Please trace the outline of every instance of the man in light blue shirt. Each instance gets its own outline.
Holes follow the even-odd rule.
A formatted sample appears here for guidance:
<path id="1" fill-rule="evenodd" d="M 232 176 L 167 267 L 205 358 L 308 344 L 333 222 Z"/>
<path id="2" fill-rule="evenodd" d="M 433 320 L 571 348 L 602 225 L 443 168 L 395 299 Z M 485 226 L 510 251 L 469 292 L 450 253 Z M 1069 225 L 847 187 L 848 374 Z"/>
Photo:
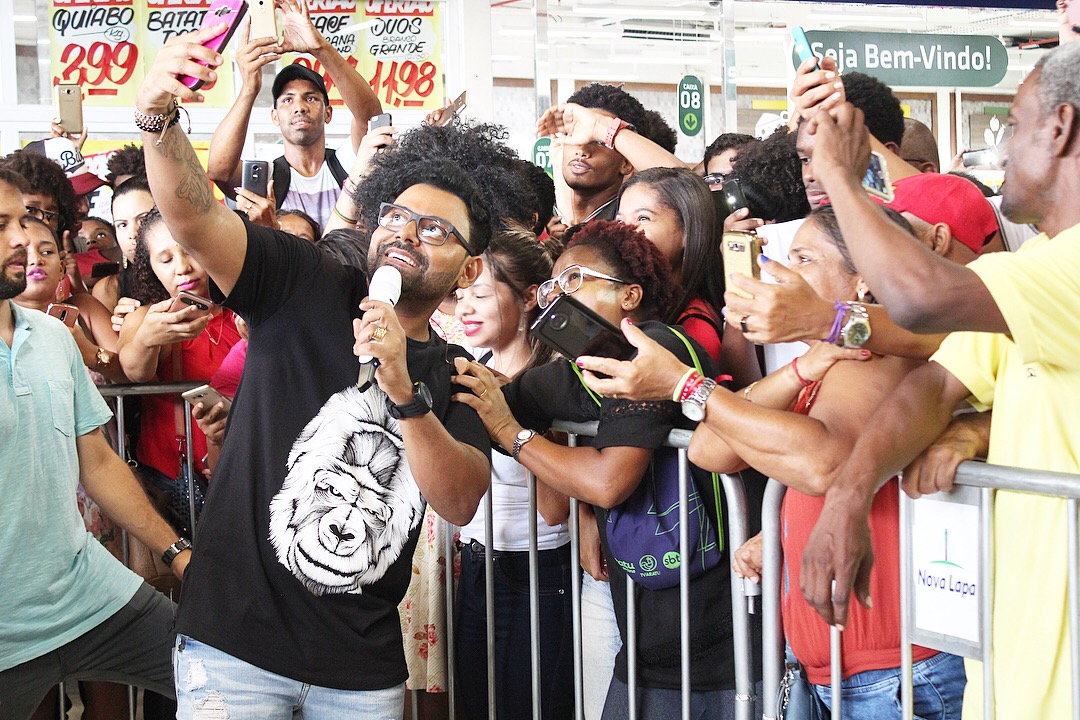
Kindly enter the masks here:
<path id="1" fill-rule="evenodd" d="M 152 507 L 127 465 L 113 451 L 99 428 L 111 415 L 90 379 L 69 329 L 60 321 L 9 301 L 26 287 L 27 237 L 24 229 L 23 178 L 10 170 L 0 171 L 0 349 L 0 582 L 0 720 L 28 719 L 50 688 L 65 679 L 97 679 L 132 684 L 172 697 L 171 649 L 174 605 L 120 563 L 86 531 L 75 500 L 78 482 L 111 518 L 157 552 L 173 556 L 173 571 L 181 577 L 191 553 L 178 550 L 176 534 Z"/>

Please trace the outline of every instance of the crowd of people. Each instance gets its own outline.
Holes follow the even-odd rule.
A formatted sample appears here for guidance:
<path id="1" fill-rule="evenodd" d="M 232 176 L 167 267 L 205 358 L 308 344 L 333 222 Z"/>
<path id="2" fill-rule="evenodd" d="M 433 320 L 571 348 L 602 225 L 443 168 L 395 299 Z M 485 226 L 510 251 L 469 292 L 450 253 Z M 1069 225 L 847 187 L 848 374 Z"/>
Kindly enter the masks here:
<path id="1" fill-rule="evenodd" d="M 213 80 L 223 58 L 201 44 L 220 27 L 173 38 L 157 55 L 138 89 L 135 120 L 142 139 L 109 158 L 112 220 L 89 216 L 88 195 L 107 182 L 86 172 L 77 138 L 62 131 L 0 159 L 0 364 L 4 368 L 0 486 L 10 499 L 0 512 L 0 720 L 55 717 L 65 711 L 51 687 L 78 680 L 87 719 L 125 715 L 128 684 L 145 689 L 145 718 L 403 718 L 406 688 L 421 691 L 420 718 L 444 717 L 450 664 L 464 717 L 485 718 L 573 718 L 575 706 L 572 588 L 581 580 L 584 713 L 588 719 L 673 718 L 683 703 L 678 580 L 664 571 L 690 564 L 690 703 L 693 718 L 734 718 L 737 702 L 731 575 L 761 579 L 761 534 L 736 548 L 718 474 L 742 473 L 755 534 L 767 476 L 784 484 L 782 618 L 790 665 L 809 685 L 819 717 L 831 709 L 829 625 L 843 627 L 842 694 L 848 717 L 900 717 L 899 498 L 950 490 L 958 463 L 973 458 L 1020 468 L 1079 473 L 1072 411 L 1080 386 L 1074 307 L 1080 291 L 1080 42 L 1064 42 L 1039 60 L 1012 102 L 1001 195 L 943 167 L 928 127 L 907 119 L 889 86 L 823 58 L 800 65 L 791 92 L 792 122 L 766 137 L 720 134 L 694 167 L 674 156 L 675 135 L 659 114 L 616 85 L 588 84 L 538 118 L 537 133 L 553 137 L 554 179 L 514 153 L 501 127 L 435 112 L 418 128 L 367 127 L 383 109 L 369 85 L 315 29 L 301 0 L 281 0 L 283 38 L 240 38 L 236 58 L 243 84 L 213 139 L 206 171 L 179 123 L 178 101 L 199 98 L 177 75 Z M 1063 500 L 1000 491 L 995 507 L 994 699 L 1001 718 L 1065 717 L 1072 707 Z M 243 140 L 267 64 L 290 52 L 313 53 L 345 100 L 355 161 L 346 169 L 324 137 L 333 113 L 323 76 L 294 63 L 275 76 L 272 115 L 284 141 L 264 197 L 241 186 Z M 914 715 L 944 720 L 978 716 L 982 673 L 958 656 L 914 647 Z M 565 306 L 618 328 L 632 354 L 563 356 L 529 328 Z M 179 396 L 146 395 L 117 426 L 94 384 L 209 381 L 216 394 L 192 407 L 192 432 Z M 693 557 L 664 554 L 659 545 L 678 502 L 694 502 Z M 721 237 L 764 243 L 757 278 L 725 269 Z M 674 428 L 690 431 L 691 497 L 678 497 L 678 453 L 664 443 Z M 885 160 L 893 184 L 887 200 L 862 187 L 872 150 Z M 551 428 L 556 421 L 597 422 L 597 434 L 576 446 Z M 137 574 L 122 564 L 121 528 L 152 558 Z M 443 587 L 455 581 L 454 654 L 448 655 Z M 579 556 L 571 556 L 571 499 L 578 500 Z M 539 637 L 539 698 L 535 699 L 530 649 Z M 539 585 L 537 635 L 531 629 L 530 581 Z M 761 715 L 761 668 L 753 668 L 755 714 Z M 442 518 L 460 529 L 449 557 Z M 535 527 L 537 578 L 530 578 L 530 528 Z M 400 278 L 400 295 L 379 284 L 388 275 Z M 375 382 L 357 382 L 358 356 Z M 736 185 L 746 206 L 726 204 Z"/>

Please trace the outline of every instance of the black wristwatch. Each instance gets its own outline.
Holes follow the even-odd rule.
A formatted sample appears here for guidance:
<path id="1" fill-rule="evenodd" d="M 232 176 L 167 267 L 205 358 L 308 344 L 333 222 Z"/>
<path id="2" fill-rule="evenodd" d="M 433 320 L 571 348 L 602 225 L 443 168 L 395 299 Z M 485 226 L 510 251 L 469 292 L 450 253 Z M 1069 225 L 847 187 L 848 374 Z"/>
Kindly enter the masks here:
<path id="1" fill-rule="evenodd" d="M 398 420 L 419 417 L 431 411 L 432 407 L 432 398 L 429 388 L 422 382 L 416 382 L 413 386 L 413 397 L 411 402 L 400 405 L 394 404 L 388 396 L 386 400 L 387 409 L 390 415 Z"/>
<path id="2" fill-rule="evenodd" d="M 166 566 L 171 566 L 175 558 L 182 552 L 192 548 L 192 544 L 187 538 L 180 538 L 166 549 L 161 556 L 162 560 Z"/>

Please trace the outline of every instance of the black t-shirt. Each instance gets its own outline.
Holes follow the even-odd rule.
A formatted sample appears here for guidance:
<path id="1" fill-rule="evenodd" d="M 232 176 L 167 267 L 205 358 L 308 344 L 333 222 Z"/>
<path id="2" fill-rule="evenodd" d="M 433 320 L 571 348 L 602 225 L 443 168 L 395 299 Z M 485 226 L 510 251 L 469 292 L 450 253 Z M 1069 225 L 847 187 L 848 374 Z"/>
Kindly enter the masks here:
<path id="1" fill-rule="evenodd" d="M 584 422 L 599 420 L 597 436 L 590 444 L 598 448 L 619 446 L 657 449 L 655 453 L 676 453 L 675 449 L 661 448 L 673 427 L 691 429 L 696 425 L 682 416 L 680 406 L 672 401 L 640 402 L 602 398 L 599 407 L 585 390 L 569 362 L 562 360 L 526 372 L 503 389 L 518 422 L 535 430 L 546 430 L 554 419 Z M 734 679 L 729 562 L 731 549 L 726 547 L 720 564 L 690 582 L 691 684 L 694 690 L 712 690 L 734 687 Z M 677 688 L 681 686 L 679 596 L 679 587 L 655 591 L 636 585 L 638 680 L 644 687 Z M 596 507 L 596 517 L 609 571 L 610 583 L 620 634 L 626 639 L 626 576 L 612 556 L 606 534 L 607 511 Z M 685 345 L 668 327 L 658 322 L 645 322 L 638 327 L 688 365 L 693 363 Z M 692 468 L 706 507 L 714 507 L 714 494 L 710 476 L 697 468 Z M 715 377 L 718 369 L 706 352 L 691 339 L 706 376 Z M 615 676 L 627 682 L 627 650 L 625 645 L 616 658 Z M 729 537 L 727 505 L 721 492 L 725 537 Z"/>
<path id="2" fill-rule="evenodd" d="M 398 424 L 386 413 L 385 396 L 375 385 L 362 395 L 356 389 L 358 362 L 352 351 L 352 322 L 368 287 L 362 273 L 327 258 L 311 244 L 281 232 L 247 224 L 248 244 L 243 270 L 226 304 L 248 319 L 251 330 L 245 371 L 229 417 L 226 440 L 194 539 L 196 551 L 185 577 L 176 630 L 259 667 L 302 682 L 347 690 L 383 689 L 403 682 L 407 676 L 397 607 L 410 581 L 412 555 L 422 522 L 425 503 L 407 469 Z M 476 413 L 468 406 L 450 401 L 453 357 L 468 355 L 432 334 L 429 342 L 409 341 L 406 355 L 411 378 L 425 382 L 431 391 L 434 412 L 454 438 L 489 453 L 490 441 Z"/>

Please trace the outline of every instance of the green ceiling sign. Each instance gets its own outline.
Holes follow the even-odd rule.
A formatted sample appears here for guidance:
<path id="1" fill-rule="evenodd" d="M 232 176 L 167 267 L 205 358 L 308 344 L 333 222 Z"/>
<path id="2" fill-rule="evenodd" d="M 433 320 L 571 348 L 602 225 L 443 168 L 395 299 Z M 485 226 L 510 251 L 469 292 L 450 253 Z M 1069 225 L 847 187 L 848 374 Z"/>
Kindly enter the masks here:
<path id="1" fill-rule="evenodd" d="M 692 75 L 682 77 L 678 87 L 678 101 L 679 125 L 683 134 L 691 137 L 695 136 L 701 132 L 703 124 L 704 86 L 701 79 Z"/>
<path id="2" fill-rule="evenodd" d="M 978 87 L 993 87 L 1005 77 L 1008 64 L 1008 54 L 1002 42 L 992 36 L 822 31 L 807 31 L 807 36 L 815 55 L 834 57 L 841 72 L 859 71 L 877 78 L 891 86 Z M 791 60 L 796 67 L 800 64 L 794 52 Z"/>

